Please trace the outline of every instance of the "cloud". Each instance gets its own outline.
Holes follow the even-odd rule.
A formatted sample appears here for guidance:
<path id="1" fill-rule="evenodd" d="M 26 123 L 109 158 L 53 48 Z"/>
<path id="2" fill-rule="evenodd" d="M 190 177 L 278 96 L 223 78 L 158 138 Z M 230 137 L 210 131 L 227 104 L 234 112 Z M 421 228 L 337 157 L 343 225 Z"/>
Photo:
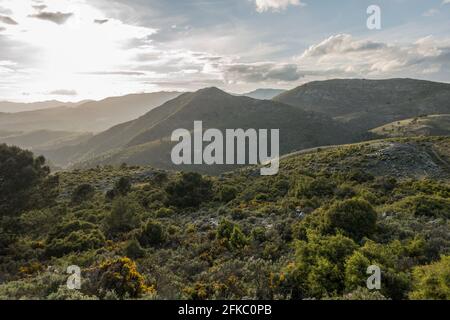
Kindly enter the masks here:
<path id="1" fill-rule="evenodd" d="M 33 7 L 33 8 L 39 11 L 45 10 L 47 7 L 47 5 L 35 5 L 31 7 Z"/>
<path id="2" fill-rule="evenodd" d="M 227 81 L 240 82 L 265 82 L 269 81 L 284 82 L 289 82 L 296 81 L 303 77 L 298 65 L 294 64 L 279 64 L 271 62 L 266 63 L 238 64 L 229 65 L 224 67 L 224 73 Z"/>
<path id="3" fill-rule="evenodd" d="M 73 90 L 59 89 L 61 90 L 55 90 L 50 92 L 49 94 L 51 95 L 68 96 L 74 96 L 78 95 L 77 91 Z"/>
<path id="4" fill-rule="evenodd" d="M 256 6 L 256 10 L 259 12 L 263 12 L 271 10 L 272 11 L 279 11 L 284 10 L 289 6 L 291 5 L 296 6 L 302 6 L 306 5 L 300 1 L 302 0 L 252 0 L 255 2 Z"/>
<path id="5" fill-rule="evenodd" d="M 103 24 L 108 22 L 110 20 L 106 19 L 96 19 L 95 18 L 94 23 L 99 24 Z"/>
<path id="6" fill-rule="evenodd" d="M 143 72 L 127 71 L 98 71 L 94 72 L 87 72 L 82 74 L 95 75 L 116 75 L 135 76 L 142 76 L 147 75 Z"/>
<path id="7" fill-rule="evenodd" d="M 42 11 L 38 13 L 29 16 L 31 17 L 55 23 L 59 25 L 64 24 L 69 18 L 73 16 L 73 13 L 52 12 L 46 12 Z"/>
<path id="8" fill-rule="evenodd" d="M 354 40 L 351 35 L 345 34 L 337 34 L 339 35 L 334 35 L 317 44 L 310 47 L 305 51 L 303 55 L 304 57 L 321 56 L 335 53 L 339 54 L 343 53 L 358 52 L 371 51 L 378 50 L 386 48 L 386 44 L 380 42 L 376 42 L 368 40 Z"/>
<path id="9" fill-rule="evenodd" d="M 442 5 L 449 4 L 450 4 L 450 0 L 443 0 Z"/>
<path id="10" fill-rule="evenodd" d="M 413 43 L 385 43 L 366 40 L 359 40 L 347 34 L 340 34 L 331 37 L 307 49 L 298 59 L 298 63 L 302 66 L 314 66 L 313 73 L 326 75 L 328 72 L 334 75 L 338 74 L 342 77 L 350 76 L 367 77 L 394 77 L 398 76 L 419 77 L 428 74 L 442 75 L 450 70 L 450 39 L 436 39 L 430 36 L 422 38 Z M 308 72 L 303 71 L 306 75 Z"/>
<path id="11" fill-rule="evenodd" d="M 2 22 L 6 24 L 13 25 L 17 25 L 18 23 L 13 19 L 7 16 L 0 15 L 0 22 Z"/>

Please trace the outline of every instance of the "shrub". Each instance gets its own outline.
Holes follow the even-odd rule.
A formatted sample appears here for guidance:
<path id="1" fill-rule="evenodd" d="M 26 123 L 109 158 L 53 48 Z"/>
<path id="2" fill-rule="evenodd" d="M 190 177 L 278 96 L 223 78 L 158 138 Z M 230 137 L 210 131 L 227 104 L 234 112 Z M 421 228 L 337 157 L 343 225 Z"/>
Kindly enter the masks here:
<path id="1" fill-rule="evenodd" d="M 168 194 L 168 206 L 172 205 L 181 208 L 195 208 L 199 207 L 201 203 L 210 200 L 212 196 L 212 183 L 209 179 L 204 179 L 199 173 L 182 173 L 179 179 L 169 184 L 166 189 L 166 193 Z"/>
<path id="2" fill-rule="evenodd" d="M 322 177 L 314 179 L 306 180 L 299 184 L 298 189 L 298 196 L 301 197 L 301 196 L 309 198 L 316 197 L 325 197 L 332 196 L 334 192 L 335 186 L 333 182 L 329 179 Z"/>
<path id="3" fill-rule="evenodd" d="M 95 189 L 89 184 L 82 184 L 77 187 L 73 192 L 71 197 L 71 201 L 76 204 L 78 204 L 92 199 L 95 193 Z"/>
<path id="4" fill-rule="evenodd" d="M 120 233 L 128 232 L 138 227 L 140 222 L 139 216 L 140 210 L 139 206 L 134 202 L 126 198 L 121 197 L 114 201 L 111 213 L 107 216 L 105 220 L 107 231 L 112 235 Z"/>
<path id="5" fill-rule="evenodd" d="M 364 200 L 354 199 L 349 199 L 351 200 L 340 201 L 331 206 L 332 207 L 324 212 L 324 226 L 326 230 L 333 232 L 342 231 L 353 239 L 359 241 L 364 237 L 367 237 L 373 234 L 375 230 L 377 219 L 377 214 L 370 204 Z"/>
<path id="6" fill-rule="evenodd" d="M 139 240 L 140 244 L 146 247 L 151 246 L 156 246 L 161 244 L 165 241 L 166 237 L 166 233 L 161 223 L 152 220 L 148 222 L 147 223 L 143 229 L 139 237 Z"/>
<path id="7" fill-rule="evenodd" d="M 135 239 L 133 239 L 126 244 L 125 251 L 125 255 L 130 258 L 135 259 L 141 258 L 145 255 L 145 251 L 141 246 L 139 242 Z"/>
<path id="8" fill-rule="evenodd" d="M 102 232 L 98 230 L 96 225 L 88 222 L 78 221 L 68 223 L 58 226 L 55 231 L 49 235 L 45 249 L 46 256 L 61 257 L 72 252 L 81 252 L 102 247 L 105 243 L 106 239 Z"/>
<path id="9" fill-rule="evenodd" d="M 117 259 L 109 260 L 101 264 L 98 268 L 98 277 L 97 290 L 100 296 L 102 291 L 114 291 L 120 299 L 128 298 L 137 298 L 144 294 L 155 292 L 154 288 L 146 285 L 145 278 L 138 271 L 135 262 L 128 258 L 119 258 Z"/>
<path id="10" fill-rule="evenodd" d="M 443 256 L 440 261 L 434 263 L 426 266 L 420 266 L 413 269 L 413 290 L 409 295 L 411 299 L 441 300 L 450 300 L 450 256 Z"/>
<path id="11" fill-rule="evenodd" d="M 219 197 L 221 202 L 227 203 L 235 199 L 238 193 L 238 189 L 233 186 L 227 185 L 223 185 L 225 186 L 222 186 L 219 192 Z"/>

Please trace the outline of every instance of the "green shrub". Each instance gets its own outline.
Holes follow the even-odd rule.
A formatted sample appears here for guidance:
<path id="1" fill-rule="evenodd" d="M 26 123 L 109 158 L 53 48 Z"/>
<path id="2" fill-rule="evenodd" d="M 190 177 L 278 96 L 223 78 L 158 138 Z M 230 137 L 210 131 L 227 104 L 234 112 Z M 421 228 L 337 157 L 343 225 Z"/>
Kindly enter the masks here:
<path id="1" fill-rule="evenodd" d="M 138 227 L 140 223 L 140 218 L 139 218 L 141 209 L 138 204 L 133 201 L 126 198 L 120 197 L 114 201 L 112 209 L 110 214 L 106 217 L 105 222 L 108 233 L 112 235 L 128 232 Z"/>
<path id="2" fill-rule="evenodd" d="M 170 183 L 166 188 L 166 192 L 168 196 L 167 205 L 182 208 L 196 208 L 200 206 L 200 204 L 211 199 L 212 197 L 212 182 L 208 179 L 203 178 L 199 173 L 182 173 L 180 178 L 176 181 Z"/>
<path id="3" fill-rule="evenodd" d="M 144 294 L 152 293 L 156 292 L 154 288 L 147 285 L 144 276 L 138 272 L 135 262 L 128 258 L 120 258 L 106 261 L 100 265 L 96 271 L 98 280 L 96 284 L 98 295 L 103 294 L 101 292 L 114 291 L 120 299 L 129 298 L 137 298 Z"/>
<path id="4" fill-rule="evenodd" d="M 140 244 L 144 246 L 144 247 L 157 246 L 163 243 L 166 239 L 166 233 L 161 223 L 152 220 L 147 222 L 147 223 L 143 229 L 140 234 L 139 239 Z"/>
<path id="5" fill-rule="evenodd" d="M 432 300 L 450 300 L 450 256 L 443 256 L 440 261 L 434 263 L 426 266 L 419 266 L 414 268 L 413 273 L 413 290 L 409 295 L 411 299 Z"/>
<path id="6" fill-rule="evenodd" d="M 72 203 L 78 204 L 92 199 L 95 193 L 95 189 L 89 184 L 82 184 L 77 187 L 72 193 L 71 199 Z"/>
<path id="7" fill-rule="evenodd" d="M 335 202 L 329 209 L 324 212 L 324 226 L 327 231 L 332 232 L 342 231 L 353 239 L 359 241 L 364 237 L 369 237 L 374 233 L 377 220 L 377 214 L 370 204 L 364 200 L 354 199 Z"/>

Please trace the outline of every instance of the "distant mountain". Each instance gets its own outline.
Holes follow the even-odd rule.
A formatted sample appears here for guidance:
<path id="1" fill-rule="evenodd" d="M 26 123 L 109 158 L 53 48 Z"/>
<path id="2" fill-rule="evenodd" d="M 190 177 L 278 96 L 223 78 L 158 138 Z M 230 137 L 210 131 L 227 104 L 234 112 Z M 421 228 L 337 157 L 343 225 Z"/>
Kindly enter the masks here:
<path id="1" fill-rule="evenodd" d="M 165 102 L 178 96 L 181 93 L 175 92 L 158 92 L 154 93 L 134 94 L 119 97 L 108 98 L 100 101 L 90 101 L 76 107 L 72 107 L 62 106 L 54 108 L 32 111 L 9 114 L 0 114 L 0 129 L 7 131 L 22 131 L 27 132 L 39 130 L 79 132 L 100 132 L 120 123 L 132 120 L 142 115 Z"/>
<path id="2" fill-rule="evenodd" d="M 300 149 L 329 144 L 337 144 L 350 141 L 351 137 L 345 127 L 324 115 L 304 111 L 288 105 L 268 100 L 258 100 L 246 97 L 237 97 L 226 93 L 216 88 L 207 88 L 194 93 L 186 93 L 168 102 L 133 121 L 118 125 L 95 136 L 85 143 L 75 147 L 63 148 L 46 155 L 57 164 L 83 162 L 83 166 L 94 166 L 98 164 L 119 164 L 125 162 L 129 164 L 149 164 L 161 168 L 179 168 L 171 165 L 170 154 L 171 150 L 174 145 L 170 140 L 171 135 L 174 130 L 181 128 L 192 130 L 194 121 L 202 119 L 204 130 L 208 128 L 216 128 L 221 130 L 242 128 L 269 129 L 280 129 L 280 152 L 283 154 Z M 221 166 L 208 167 L 204 166 L 196 168 L 190 166 L 187 170 L 208 171 L 216 172 L 226 169 Z"/>
<path id="3" fill-rule="evenodd" d="M 55 100 L 51 100 L 49 101 L 38 102 L 32 103 L 19 103 L 4 101 L 0 101 L 0 113 L 14 113 L 30 111 L 53 108 L 62 106 L 71 107 L 75 107 L 79 105 L 84 104 L 90 100 L 86 100 L 74 103 L 68 102 L 63 102 Z"/>
<path id="4" fill-rule="evenodd" d="M 285 92 L 286 92 L 286 90 L 278 89 L 256 89 L 256 90 L 246 93 L 240 95 L 242 96 L 246 96 L 251 98 L 265 100 L 269 100 Z"/>
<path id="5" fill-rule="evenodd" d="M 76 145 L 86 140 L 92 136 L 92 134 L 61 131 L 54 131 L 41 130 L 25 133 L 20 133 L 0 134 L 0 144 L 3 143 L 18 146 L 24 149 L 37 150 L 41 151 L 46 150 L 50 150 L 54 148 L 58 148 L 69 145 Z"/>
<path id="6" fill-rule="evenodd" d="M 388 123 L 427 114 L 450 114 L 450 84 L 408 79 L 370 80 L 348 79 L 311 82 L 284 93 L 274 98 L 273 100 L 301 108 L 302 110 L 320 112 L 348 125 L 348 127 L 358 131 L 366 131 Z"/>
<path id="7" fill-rule="evenodd" d="M 385 125 L 372 130 L 371 132 L 381 137 L 401 137 L 424 136 L 450 136 L 450 113 L 445 115 L 431 115 L 413 118 L 394 122 Z"/>

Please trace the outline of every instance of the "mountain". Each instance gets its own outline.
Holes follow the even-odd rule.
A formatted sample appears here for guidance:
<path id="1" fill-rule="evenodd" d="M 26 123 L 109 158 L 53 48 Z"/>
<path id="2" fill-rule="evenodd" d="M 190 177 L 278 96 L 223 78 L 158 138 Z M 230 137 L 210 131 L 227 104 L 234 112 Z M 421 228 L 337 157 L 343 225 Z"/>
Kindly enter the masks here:
<path id="1" fill-rule="evenodd" d="M 4 101 L 0 101 L 0 113 L 15 113 L 19 112 L 32 111 L 53 108 L 63 106 L 72 107 L 76 107 L 89 101 L 86 100 L 74 103 L 68 102 L 63 102 L 55 100 L 51 100 L 49 101 L 38 102 L 30 103 L 19 103 Z"/>
<path id="2" fill-rule="evenodd" d="M 398 121 L 373 129 L 371 132 L 381 137 L 401 137 L 424 136 L 450 136 L 450 114 L 444 115 L 431 115 Z"/>
<path id="3" fill-rule="evenodd" d="M 32 111 L 7 114 L 0 114 L 0 129 L 7 131 L 20 131 L 27 132 L 39 130 L 80 132 L 100 132 L 120 123 L 132 120 L 142 115 L 165 102 L 178 96 L 181 93 L 175 92 L 157 92 L 155 93 L 132 94 L 124 96 L 108 98 L 100 101 L 90 101 L 76 107 L 71 107 L 63 106 L 52 108 Z"/>
<path id="4" fill-rule="evenodd" d="M 344 126 L 323 115 L 306 111 L 278 102 L 267 100 L 259 100 L 246 97 L 239 97 L 228 94 L 216 88 L 206 88 L 193 93 L 186 93 L 168 102 L 137 119 L 116 126 L 91 138 L 85 143 L 78 146 L 63 148 L 47 155 L 54 162 L 62 164 L 82 162 L 82 166 L 94 166 L 98 164 L 119 164 L 125 162 L 129 164 L 149 164 L 161 168 L 180 168 L 173 165 L 170 158 L 171 149 L 175 144 L 170 141 L 171 134 L 174 130 L 182 128 L 192 130 L 195 120 L 203 120 L 203 128 L 217 128 L 223 132 L 227 129 L 280 129 L 280 153 L 284 154 L 297 150 L 316 146 L 341 143 L 351 141 L 351 136 Z M 224 170 L 226 166 L 200 167 L 188 166 L 189 170 L 216 172 Z"/>
<path id="5" fill-rule="evenodd" d="M 354 130 L 362 132 L 396 121 L 428 114 L 450 114 L 450 84 L 410 79 L 393 79 L 383 80 L 337 79 L 325 81 L 311 82 L 284 93 L 274 98 L 273 100 L 301 108 L 302 110 L 319 112 L 327 115 L 347 125 Z"/>
<path id="6" fill-rule="evenodd" d="M 21 148 L 33 150 L 50 150 L 53 148 L 59 148 L 63 146 L 78 144 L 88 139 L 93 134 L 83 133 L 78 133 L 62 131 L 58 131 L 38 130 L 40 131 L 35 131 L 23 133 L 11 133 L 8 135 L 0 133 L 0 144 L 3 143 L 17 146 Z"/>
<path id="7" fill-rule="evenodd" d="M 246 93 L 240 95 L 242 96 L 246 96 L 251 98 L 265 100 L 269 100 L 285 92 L 286 92 L 286 90 L 278 89 L 256 89 L 256 90 Z"/>

